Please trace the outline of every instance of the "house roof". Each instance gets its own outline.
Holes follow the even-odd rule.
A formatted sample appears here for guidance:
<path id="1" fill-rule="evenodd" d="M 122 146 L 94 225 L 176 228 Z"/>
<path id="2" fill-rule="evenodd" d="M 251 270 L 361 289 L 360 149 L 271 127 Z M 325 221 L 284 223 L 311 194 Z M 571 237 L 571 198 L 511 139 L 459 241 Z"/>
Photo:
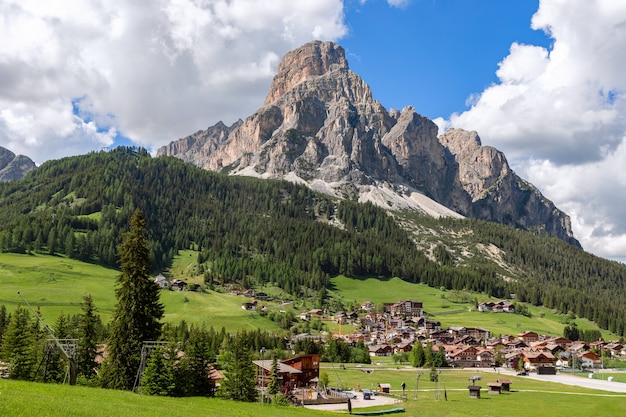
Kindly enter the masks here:
<path id="1" fill-rule="evenodd" d="M 279 369 L 279 373 L 300 374 L 303 372 L 291 366 L 282 363 L 281 361 L 277 362 Z M 273 360 L 254 360 L 253 363 L 257 366 L 271 373 L 272 368 Z"/>

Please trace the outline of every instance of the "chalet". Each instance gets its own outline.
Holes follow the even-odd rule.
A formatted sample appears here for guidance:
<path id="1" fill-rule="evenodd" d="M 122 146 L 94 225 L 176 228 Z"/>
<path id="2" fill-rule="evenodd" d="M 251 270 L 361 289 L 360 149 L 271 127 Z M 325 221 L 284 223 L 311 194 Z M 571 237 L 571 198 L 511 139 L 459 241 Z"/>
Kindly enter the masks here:
<path id="1" fill-rule="evenodd" d="M 420 302 L 409 300 L 403 300 L 393 304 L 389 307 L 389 311 L 392 315 L 396 316 L 409 317 L 417 317 L 422 316 L 423 312 L 423 304 Z"/>
<path id="2" fill-rule="evenodd" d="M 366 301 L 362 303 L 361 304 L 361 309 L 364 311 L 369 312 L 374 310 L 376 306 L 375 303 L 374 303 L 370 301 Z"/>
<path id="3" fill-rule="evenodd" d="M 161 274 L 160 274 L 155 277 L 154 282 L 162 289 L 168 289 L 169 287 L 169 282 L 166 277 Z"/>
<path id="4" fill-rule="evenodd" d="M 404 341 L 399 343 L 394 347 L 394 349 L 395 353 L 404 352 L 409 352 L 412 350 L 413 344 L 411 341 Z"/>
<path id="5" fill-rule="evenodd" d="M 299 382 L 301 378 L 302 371 L 278 361 L 278 370 L 283 386 L 299 386 Z M 254 360 L 253 363 L 257 368 L 257 384 L 262 387 L 266 387 L 271 379 L 272 372 L 273 360 Z"/>
<path id="6" fill-rule="evenodd" d="M 488 301 L 490 302 L 482 302 L 478 304 L 478 311 L 483 312 L 493 311 L 492 310 L 494 306 L 495 304 L 496 303 Z"/>
<path id="7" fill-rule="evenodd" d="M 602 356 L 590 351 L 587 352 L 585 352 L 578 356 L 578 361 L 583 368 L 598 368 L 602 367 Z"/>
<path id="8" fill-rule="evenodd" d="M 175 290 L 182 291 L 187 285 L 187 283 L 181 280 L 176 279 L 176 280 L 173 281 L 170 288 L 173 290 Z"/>
<path id="9" fill-rule="evenodd" d="M 320 354 L 310 354 L 306 355 L 301 355 L 281 361 L 281 363 L 292 367 L 301 371 L 301 373 L 299 381 L 302 386 L 308 384 L 314 380 L 318 381 L 320 366 Z"/>
<path id="10" fill-rule="evenodd" d="M 256 310 L 257 302 L 256 300 L 251 302 L 243 302 L 241 308 L 244 310 L 252 311 Z"/>
<path id="11" fill-rule="evenodd" d="M 606 345 L 606 350 L 608 354 L 612 357 L 618 357 L 625 356 L 626 354 L 626 346 L 617 342 L 613 342 Z"/>
<path id="12" fill-rule="evenodd" d="M 531 331 L 527 331 L 518 335 L 518 338 L 528 345 L 530 345 L 535 342 L 539 341 L 539 335 L 535 332 Z"/>
<path id="13" fill-rule="evenodd" d="M 489 339 L 490 335 L 490 331 L 485 329 L 479 328 L 467 328 L 467 334 L 475 339 L 480 340 L 485 340 Z"/>
<path id="14" fill-rule="evenodd" d="M 311 320 L 311 316 L 310 312 L 302 312 L 304 313 L 300 313 L 299 318 L 303 321 L 309 321 Z"/>
<path id="15" fill-rule="evenodd" d="M 439 330 L 434 332 L 429 335 L 431 339 L 444 344 L 450 344 L 454 339 L 454 335 L 447 331 L 443 330 Z"/>
<path id="16" fill-rule="evenodd" d="M 384 344 L 376 344 L 378 345 L 373 345 L 369 347 L 369 355 L 372 356 L 391 356 L 393 353 L 393 349 L 390 345 Z"/>
<path id="17" fill-rule="evenodd" d="M 524 361 L 524 365 L 525 369 L 529 370 L 536 369 L 542 367 L 553 367 L 555 358 L 550 352 L 546 351 L 539 351 L 527 350 L 521 352 L 522 357 Z"/>
<path id="18" fill-rule="evenodd" d="M 494 354 L 489 350 L 473 346 L 464 345 L 466 346 L 460 346 L 455 350 L 447 354 L 447 360 L 449 365 L 456 367 L 491 367 L 494 363 Z"/>

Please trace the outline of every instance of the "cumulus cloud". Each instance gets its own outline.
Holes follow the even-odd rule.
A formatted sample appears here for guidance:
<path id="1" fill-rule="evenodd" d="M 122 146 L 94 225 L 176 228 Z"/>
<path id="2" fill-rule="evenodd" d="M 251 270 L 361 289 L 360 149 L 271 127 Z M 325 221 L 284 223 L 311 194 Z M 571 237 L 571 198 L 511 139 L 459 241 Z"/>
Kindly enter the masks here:
<path id="1" fill-rule="evenodd" d="M 318 0 L 313 2 L 233 0 L 157 0 L 149 3 L 114 0 L 94 0 L 78 2 L 70 7 L 62 0 L 4 0 L 0 4 L 0 39 L 11 40 L 0 43 L 0 144 L 17 153 L 27 154 L 38 162 L 71 154 L 79 154 L 111 144 L 118 131 L 137 143 L 151 148 L 161 145 L 221 120 L 230 123 L 249 114 L 262 103 L 281 56 L 289 50 L 313 39 L 335 40 L 347 33 L 343 18 L 343 3 L 339 0 Z"/>
<path id="2" fill-rule="evenodd" d="M 507 56 L 501 61 L 497 72 L 498 82 L 472 97 L 471 108 L 462 114 L 454 114 L 447 120 L 437 119 L 440 128 L 452 126 L 478 131 L 484 143 L 503 150 L 516 171 L 536 185 L 562 209 L 571 215 L 574 232 L 587 250 L 601 255 L 626 261 L 626 222 L 623 217 L 626 189 L 626 144 L 626 79 L 623 75 L 626 64 L 626 8 L 623 3 L 610 0 L 571 2 L 563 0 L 542 0 L 531 22 L 532 28 L 544 31 L 554 40 L 550 48 L 513 43 Z"/>

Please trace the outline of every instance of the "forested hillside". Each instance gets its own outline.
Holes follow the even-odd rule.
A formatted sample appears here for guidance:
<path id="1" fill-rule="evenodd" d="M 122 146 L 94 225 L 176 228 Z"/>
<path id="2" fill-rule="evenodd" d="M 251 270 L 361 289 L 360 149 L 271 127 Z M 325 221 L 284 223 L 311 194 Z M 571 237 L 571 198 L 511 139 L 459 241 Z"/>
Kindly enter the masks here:
<path id="1" fill-rule="evenodd" d="M 432 286 L 485 292 L 500 298 L 514 293 L 518 299 L 587 317 L 623 336 L 626 319 L 625 266 L 592 256 L 557 239 L 480 221 L 404 217 L 401 223 L 411 222 L 415 225 L 407 229 L 385 211 L 370 204 L 340 201 L 288 182 L 229 176 L 208 172 L 176 159 L 166 157 L 152 158 L 145 150 L 118 148 L 110 152 L 99 152 L 47 162 L 20 181 L 0 185 L 0 250 L 9 252 L 45 252 L 116 266 L 117 245 L 135 208 L 141 208 L 147 221 L 151 255 L 154 273 L 165 268 L 179 249 L 197 247 L 207 280 L 220 283 L 237 282 L 247 285 L 269 281 L 297 296 L 314 294 L 326 287 L 332 275 L 398 277 L 411 282 L 423 282 Z M 435 251 L 426 253 L 419 249 L 419 239 L 412 230 L 437 230 Z M 472 250 L 478 244 L 492 244 L 501 249 L 507 268 Z"/>

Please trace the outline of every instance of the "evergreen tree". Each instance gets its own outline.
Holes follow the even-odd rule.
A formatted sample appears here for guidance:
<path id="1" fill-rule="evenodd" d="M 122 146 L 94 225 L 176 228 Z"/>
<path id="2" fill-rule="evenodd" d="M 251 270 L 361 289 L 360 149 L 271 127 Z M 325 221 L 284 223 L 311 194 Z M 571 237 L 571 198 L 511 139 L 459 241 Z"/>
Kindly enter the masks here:
<path id="1" fill-rule="evenodd" d="M 432 367 L 433 365 L 433 353 L 432 348 L 433 346 L 431 342 L 428 342 L 425 349 L 424 350 L 424 361 L 423 366 L 426 367 Z"/>
<path id="2" fill-rule="evenodd" d="M 410 358 L 411 365 L 415 367 L 423 367 L 425 360 L 425 356 L 424 349 L 422 343 L 418 339 L 415 343 L 411 351 Z"/>
<path id="3" fill-rule="evenodd" d="M 122 271 L 117 280 L 116 296 L 118 301 L 112 322 L 108 345 L 108 357 L 102 372 L 102 383 L 104 387 L 116 389 L 132 389 L 140 362 L 140 354 L 143 342 L 157 340 L 160 334 L 161 326 L 159 321 L 163 316 L 163 307 L 159 300 L 159 290 L 150 277 L 150 256 L 146 234 L 146 222 L 140 210 L 136 209 L 130 221 L 130 232 L 126 233 L 118 251 Z"/>
<path id="4" fill-rule="evenodd" d="M 149 359 L 145 370 L 142 377 L 142 392 L 149 395 L 170 396 L 174 393 L 176 387 L 175 382 L 173 359 L 165 349 L 155 349 L 152 353 Z"/>
<path id="5" fill-rule="evenodd" d="M 0 351 L 0 358 L 4 361 L 10 363 L 9 372 L 10 379 L 31 379 L 36 361 L 36 355 L 34 351 L 35 341 L 33 334 L 29 315 L 26 309 L 19 306 L 13 314 L 4 335 L 2 347 Z"/>
<path id="6" fill-rule="evenodd" d="M 240 333 L 230 341 L 227 351 L 222 352 L 225 364 L 224 368 L 225 372 L 225 378 L 221 387 L 221 393 L 223 397 L 234 400 L 252 402 L 256 400 L 257 394 L 255 386 L 255 372 L 252 361 L 252 351 L 245 342 L 245 339 Z"/>
<path id="7" fill-rule="evenodd" d="M 272 359 L 272 365 L 269 383 L 267 387 L 267 391 L 269 395 L 273 396 L 279 393 L 281 388 L 281 379 L 279 369 L 278 361 L 275 354 Z"/>
<path id="8" fill-rule="evenodd" d="M 78 347 L 76 359 L 78 374 L 90 379 L 94 377 L 98 365 L 95 359 L 97 355 L 98 329 L 100 323 L 100 319 L 96 312 L 91 295 L 88 295 L 83 298 L 82 311 L 83 312 L 80 316 L 78 332 L 80 337 Z"/>

